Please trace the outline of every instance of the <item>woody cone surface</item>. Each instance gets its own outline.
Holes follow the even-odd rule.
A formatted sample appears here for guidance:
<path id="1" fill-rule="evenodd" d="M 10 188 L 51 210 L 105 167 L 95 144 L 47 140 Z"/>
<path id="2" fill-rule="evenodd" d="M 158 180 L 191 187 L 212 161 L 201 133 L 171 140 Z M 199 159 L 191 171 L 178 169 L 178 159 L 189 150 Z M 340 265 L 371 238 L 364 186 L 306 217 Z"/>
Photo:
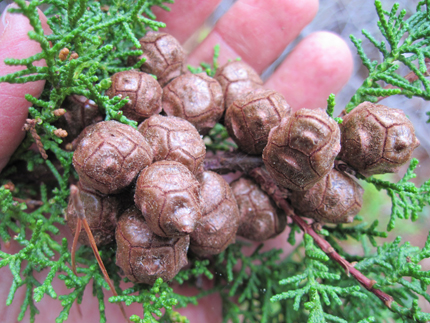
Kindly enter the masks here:
<path id="1" fill-rule="evenodd" d="M 167 115 L 179 117 L 185 119 L 195 126 L 199 133 L 203 135 L 207 134 L 214 126 L 224 113 L 222 88 L 219 83 L 214 79 L 210 77 L 205 73 L 194 74 L 188 73 L 175 78 L 163 90 L 163 94 L 162 103 L 163 109 Z"/>
<path id="2" fill-rule="evenodd" d="M 244 97 L 233 102 L 226 111 L 225 124 L 229 134 L 243 152 L 251 154 L 261 154 L 266 145 L 270 130 L 280 124 L 282 118 L 289 116 L 291 112 L 291 108 L 282 95 L 272 90 L 257 89 L 251 92 Z"/>
<path id="3" fill-rule="evenodd" d="M 363 200 L 363 188 L 349 176 L 332 168 L 328 175 L 316 184 L 308 191 L 293 191 L 291 195 L 291 203 L 293 207 L 297 208 L 302 216 L 309 217 L 322 222 L 335 223 L 345 223 L 352 222 L 355 216 L 360 211 Z"/>
<path id="4" fill-rule="evenodd" d="M 200 196 L 200 185 L 191 172 L 183 165 L 174 161 L 159 161 L 144 169 L 139 176 L 136 186 L 135 203 L 142 213 L 152 231 L 156 234 L 163 237 L 183 236 L 193 232 L 197 222 L 201 219 Z"/>
<path id="5" fill-rule="evenodd" d="M 321 109 L 313 110 L 305 109 L 301 109 L 292 116 L 283 119 L 280 125 L 271 130 L 267 145 L 263 152 L 263 161 L 268 171 L 277 184 L 285 188 L 293 190 L 308 190 L 326 175 L 333 168 L 334 160 L 340 150 L 340 131 L 336 121 L 329 117 L 325 111 Z"/>
<path id="6" fill-rule="evenodd" d="M 193 252 L 200 256 L 205 256 L 218 254 L 225 250 L 230 244 L 235 242 L 236 232 L 239 225 L 239 211 L 236 201 L 229 185 L 221 176 L 213 172 L 207 171 L 200 174 L 198 178 L 201 185 L 202 211 L 202 219 L 198 222 L 195 230 L 191 235 L 191 242 L 190 247 Z"/>
<path id="7" fill-rule="evenodd" d="M 244 96 L 250 92 L 262 86 L 263 82 L 258 74 L 251 66 L 244 62 L 235 60 L 227 63 L 218 69 L 214 77 L 221 85 L 226 109 L 236 100 Z"/>
<path id="8" fill-rule="evenodd" d="M 164 281 L 168 281 L 175 277 L 181 268 L 187 264 L 187 254 L 189 243 L 189 236 L 169 238 L 165 238 L 157 236 L 151 231 L 139 210 L 135 207 L 131 207 L 119 218 L 116 230 L 117 251 L 116 252 L 116 263 L 124 272 L 131 281 L 153 285 L 157 278 L 161 277 Z"/>
<path id="9" fill-rule="evenodd" d="M 231 187 L 239 208 L 240 216 L 240 224 L 237 234 L 250 240 L 255 241 L 264 241 L 274 237 L 282 232 L 285 228 L 287 224 L 286 214 L 276 207 L 274 202 L 270 198 L 252 179 L 241 178 L 231 183 Z"/>
<path id="10" fill-rule="evenodd" d="M 153 32 L 151 31 L 139 40 L 143 54 L 140 56 L 131 56 L 128 61 L 129 65 L 133 65 L 141 59 L 145 57 L 146 61 L 141 66 L 141 70 L 144 72 L 155 75 L 159 84 L 163 87 L 171 80 L 180 75 L 185 58 L 185 52 L 179 42 L 170 34 L 159 32 Z"/>
<path id="11" fill-rule="evenodd" d="M 123 98 L 128 97 L 129 101 L 121 109 L 126 117 L 137 122 L 141 122 L 152 115 L 160 113 L 162 108 L 161 106 L 162 88 L 154 78 L 150 75 L 139 71 L 130 70 L 116 73 L 111 77 L 112 83 L 111 87 L 106 91 L 106 95 L 112 98 L 119 95 Z"/>
<path id="12" fill-rule="evenodd" d="M 419 142 L 415 135 L 414 127 L 402 110 L 398 109 L 389 108 L 383 105 L 375 104 L 368 102 L 364 102 L 358 106 L 344 117 L 341 127 L 342 134 L 341 141 L 342 149 L 340 153 L 340 158 L 355 169 L 365 176 L 376 174 L 390 173 L 397 172 L 399 168 L 410 160 L 413 150 L 419 146 Z"/>
<path id="13" fill-rule="evenodd" d="M 73 156 L 73 164 L 79 175 L 81 181 L 86 185 L 104 194 L 113 194 L 118 193 L 130 184 L 137 176 L 142 169 L 151 163 L 153 158 L 151 148 L 140 133 L 132 127 L 115 121 L 104 121 L 91 126 L 85 131 Z"/>
<path id="14" fill-rule="evenodd" d="M 206 153 L 206 148 L 202 138 L 194 126 L 186 120 L 175 117 L 167 117 L 159 115 L 154 115 L 139 125 L 138 130 L 148 142 L 152 149 L 154 161 L 169 160 L 179 162 L 185 166 L 194 174 L 198 172 L 204 160 Z"/>

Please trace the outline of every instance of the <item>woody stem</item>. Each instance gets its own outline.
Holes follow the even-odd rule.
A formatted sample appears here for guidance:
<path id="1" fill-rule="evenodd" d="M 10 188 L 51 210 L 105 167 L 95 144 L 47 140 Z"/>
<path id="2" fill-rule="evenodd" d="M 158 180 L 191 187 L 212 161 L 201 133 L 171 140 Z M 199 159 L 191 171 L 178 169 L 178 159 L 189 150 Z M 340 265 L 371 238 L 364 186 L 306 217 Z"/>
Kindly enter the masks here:
<path id="1" fill-rule="evenodd" d="M 317 245 L 333 260 L 342 266 L 348 275 L 352 275 L 361 285 L 376 296 L 383 302 L 385 306 L 391 309 L 391 305 L 394 300 L 393 297 L 380 290 L 373 287 L 375 285 L 376 281 L 370 279 L 359 271 L 350 263 L 337 253 L 333 247 L 328 242 L 315 232 L 313 228 L 302 218 L 294 213 L 293 209 L 285 199 L 285 194 L 280 190 L 266 171 L 258 167 L 249 172 L 249 175 L 254 178 L 254 179 L 266 193 L 268 193 L 278 206 L 302 229 L 304 233 L 309 234 L 314 240 Z"/>

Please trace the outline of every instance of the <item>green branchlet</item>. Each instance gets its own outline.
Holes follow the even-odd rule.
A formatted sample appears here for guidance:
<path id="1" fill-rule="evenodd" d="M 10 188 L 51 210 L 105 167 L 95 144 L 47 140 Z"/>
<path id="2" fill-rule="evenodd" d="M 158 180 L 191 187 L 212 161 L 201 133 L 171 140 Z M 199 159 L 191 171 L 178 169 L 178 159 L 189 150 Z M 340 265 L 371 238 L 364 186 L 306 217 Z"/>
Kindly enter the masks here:
<path id="1" fill-rule="evenodd" d="M 387 228 L 388 231 L 392 230 L 395 226 L 396 218 L 403 219 L 411 219 L 412 221 L 416 221 L 426 205 L 430 205 L 430 180 L 423 183 L 420 187 L 416 187 L 414 183 L 409 181 L 417 176 L 414 172 L 419 162 L 417 159 L 412 159 L 406 172 L 402 179 L 395 183 L 378 179 L 374 177 L 365 178 L 365 181 L 374 185 L 379 190 L 385 190 L 392 201 L 392 208 L 389 222 Z"/>
<path id="2" fill-rule="evenodd" d="M 401 10 L 398 14 L 399 4 L 395 3 L 390 12 L 383 10 L 381 0 L 375 0 L 375 6 L 379 18 L 378 27 L 385 41 L 379 41 L 364 29 L 362 34 L 381 52 L 382 62 L 371 61 L 365 53 L 360 40 L 354 36 L 350 36 L 364 65 L 369 70 L 369 75 L 351 99 L 346 108 L 348 113 L 357 105 L 365 101 L 376 102 L 385 97 L 396 95 L 404 95 L 408 97 L 420 97 L 426 100 L 430 100 L 430 82 L 427 77 L 430 35 L 430 19 L 428 11 L 429 0 L 422 1 L 418 4 L 416 12 L 406 19 L 406 10 Z M 401 77 L 397 72 L 401 64 L 410 69 L 410 74 Z M 384 87 L 377 83 L 382 80 L 387 86 Z"/>
<path id="3" fill-rule="evenodd" d="M 332 92 L 332 94 L 330 94 L 327 100 L 327 107 L 326 111 L 329 116 L 335 120 L 339 124 L 343 122 L 343 119 L 339 117 L 335 117 L 333 116 L 334 110 L 336 104 L 335 100 L 335 96 Z"/>
<path id="4" fill-rule="evenodd" d="M 414 318 L 416 322 L 427 322 L 430 318 L 430 314 L 423 313 L 417 306 L 416 301 L 419 295 L 430 301 L 430 296 L 427 292 L 427 288 L 430 284 L 430 272 L 422 270 L 420 262 L 430 256 L 430 234 L 423 249 L 411 246 L 409 241 L 400 246 L 401 237 L 397 237 L 392 243 L 386 243 L 382 246 L 377 248 L 377 252 L 374 256 L 366 258 L 355 265 L 355 268 L 361 271 L 370 277 L 378 277 L 376 288 L 389 291 L 392 296 L 394 296 L 398 304 L 394 303 L 391 309 L 405 319 Z"/>
<path id="5" fill-rule="evenodd" d="M 280 280 L 278 284 L 285 285 L 291 285 L 293 288 L 288 291 L 272 296 L 271 301 L 273 302 L 290 298 L 295 300 L 293 307 L 297 312 L 301 307 L 301 303 L 309 312 L 308 323 L 325 322 L 327 319 L 331 321 L 346 323 L 347 321 L 341 318 L 325 313 L 321 298 L 326 306 L 330 306 L 332 302 L 341 307 L 343 303 L 339 297 L 347 295 L 363 298 L 368 297 L 360 291 L 360 286 L 342 287 L 330 285 L 328 282 L 334 280 L 340 280 L 341 276 L 335 273 L 329 272 L 329 268 L 323 263 L 329 260 L 328 256 L 320 249 L 315 246 L 311 236 L 305 234 L 304 238 L 305 244 L 305 260 L 306 268 L 304 272 L 288 278 Z"/>
<path id="6" fill-rule="evenodd" d="M 187 67 L 190 72 L 194 74 L 205 72 L 208 76 L 213 77 L 214 77 L 219 66 L 218 60 L 220 52 L 220 46 L 221 45 L 217 44 L 214 47 L 214 52 L 213 56 L 212 65 L 204 62 L 201 63 L 200 66 L 196 67 L 189 65 Z"/>

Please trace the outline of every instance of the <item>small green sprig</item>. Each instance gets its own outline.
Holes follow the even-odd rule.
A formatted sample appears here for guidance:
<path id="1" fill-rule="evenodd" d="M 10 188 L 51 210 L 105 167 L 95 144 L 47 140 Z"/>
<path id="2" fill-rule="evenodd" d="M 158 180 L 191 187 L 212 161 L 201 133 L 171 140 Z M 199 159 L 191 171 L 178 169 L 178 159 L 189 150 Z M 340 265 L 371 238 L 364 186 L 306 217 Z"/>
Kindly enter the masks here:
<path id="1" fill-rule="evenodd" d="M 225 127 L 218 122 L 209 132 L 209 134 L 203 138 L 204 142 L 205 142 L 206 148 L 214 152 L 219 150 L 226 151 L 237 149 L 237 145 L 231 139 Z"/>
<path id="2" fill-rule="evenodd" d="M 398 314 L 408 322 L 427 322 L 430 318 L 430 314 L 424 313 L 420 310 L 416 302 L 419 295 L 430 301 L 430 295 L 427 294 L 427 288 L 430 284 L 430 272 L 424 271 L 419 263 L 430 256 L 430 234 L 423 249 L 417 247 L 411 246 L 409 241 L 400 246 L 401 237 L 397 237 L 392 243 L 386 243 L 382 246 L 378 248 L 376 254 L 361 261 L 356 264 L 355 268 L 367 274 L 378 278 L 378 283 L 374 286 L 383 290 L 389 290 L 391 295 L 395 296 L 396 302 L 392 304 L 392 310 Z M 410 310 L 404 307 L 411 306 Z"/>
<path id="3" fill-rule="evenodd" d="M 132 315 L 129 319 L 133 322 L 142 323 L 155 323 L 160 322 L 154 318 L 153 314 L 161 318 L 163 314 L 160 309 L 165 309 L 165 313 L 164 316 L 175 316 L 173 313 L 173 306 L 177 304 L 178 302 L 174 296 L 173 289 L 163 282 L 162 278 L 158 278 L 154 284 L 154 286 L 148 289 L 140 284 L 137 284 L 131 288 L 123 291 L 123 295 L 110 297 L 108 302 L 115 303 L 124 302 L 128 306 L 134 303 L 140 303 L 143 307 L 144 313 L 142 318 L 136 315 Z M 130 295 L 137 292 L 137 295 Z"/>
<path id="4" fill-rule="evenodd" d="M 429 49 L 430 37 L 430 15 L 428 11 L 429 0 L 419 2 L 416 12 L 405 20 L 406 10 L 401 10 L 398 14 L 399 4 L 395 3 L 390 11 L 383 10 L 381 0 L 375 0 L 375 6 L 379 18 L 378 25 L 379 29 L 385 41 L 378 42 L 366 29 L 362 31 L 363 35 L 379 50 L 382 56 L 382 62 L 372 61 L 367 57 L 362 46 L 362 41 L 353 36 L 351 38 L 364 65 L 369 70 L 369 75 L 351 99 L 346 108 L 347 113 L 359 104 L 365 101 L 376 102 L 385 97 L 396 95 L 404 95 L 410 98 L 414 96 L 430 100 L 430 82 L 427 78 L 428 70 L 428 63 L 426 59 L 430 57 Z M 401 63 L 411 71 L 405 78 L 397 73 Z M 381 81 L 388 85 L 384 87 L 377 83 Z"/>
<path id="5" fill-rule="evenodd" d="M 330 94 L 327 100 L 327 107 L 326 111 L 328 115 L 332 118 L 339 124 L 343 123 L 343 119 L 339 117 L 335 117 L 333 116 L 334 110 L 336 104 L 335 99 L 335 94 L 331 93 L 333 94 Z"/>
<path id="6" fill-rule="evenodd" d="M 379 237 L 381 238 L 385 238 L 388 236 L 386 232 L 377 230 L 379 222 L 378 220 L 375 220 L 370 226 L 365 222 L 352 226 L 341 224 L 336 225 L 335 227 L 325 226 L 326 235 L 331 238 L 336 238 L 340 240 L 346 240 L 350 237 L 357 241 L 361 241 L 364 237 L 368 238 L 372 246 L 376 247 L 377 245 L 375 238 Z M 358 220 L 358 219 L 362 220 L 361 216 L 354 219 Z M 330 242 L 333 246 L 332 240 Z"/>
<path id="7" fill-rule="evenodd" d="M 207 76 L 214 77 L 219 66 L 218 60 L 220 52 L 220 46 L 221 45 L 217 44 L 214 46 L 214 50 L 212 64 L 213 65 L 203 62 L 198 67 L 194 67 L 190 65 L 186 66 L 191 73 L 196 74 L 204 72 L 206 72 Z"/>
<path id="8" fill-rule="evenodd" d="M 418 165 L 419 161 L 416 159 L 412 159 L 406 172 L 402 179 L 395 183 L 378 179 L 373 177 L 365 178 L 365 181 L 374 185 L 379 190 L 385 190 L 392 201 L 392 208 L 389 223 L 388 221 L 387 230 L 390 231 L 395 227 L 396 218 L 405 219 L 411 218 L 412 221 L 416 221 L 426 205 L 430 205 L 430 180 L 423 183 L 420 187 L 416 187 L 414 183 L 409 180 L 417 177 L 414 171 Z"/>
<path id="9" fill-rule="evenodd" d="M 326 306 L 330 306 L 333 300 L 339 307 L 343 304 L 340 297 L 347 295 L 362 298 L 367 298 L 367 296 L 359 291 L 360 287 L 357 285 L 349 287 L 342 287 L 330 285 L 326 282 L 333 280 L 340 280 L 341 276 L 336 273 L 330 273 L 328 267 L 323 263 L 329 260 L 328 256 L 320 249 L 315 246 L 311 236 L 305 234 L 304 238 L 305 246 L 305 260 L 306 268 L 304 272 L 279 281 L 279 285 L 293 285 L 295 289 L 272 296 L 270 301 L 274 302 L 286 299 L 294 299 L 293 309 L 297 311 L 301 308 L 301 303 L 309 312 L 308 323 L 319 323 L 329 321 L 344 323 L 348 322 L 341 318 L 325 312 L 321 298 Z M 318 282 L 320 278 L 322 283 Z"/>

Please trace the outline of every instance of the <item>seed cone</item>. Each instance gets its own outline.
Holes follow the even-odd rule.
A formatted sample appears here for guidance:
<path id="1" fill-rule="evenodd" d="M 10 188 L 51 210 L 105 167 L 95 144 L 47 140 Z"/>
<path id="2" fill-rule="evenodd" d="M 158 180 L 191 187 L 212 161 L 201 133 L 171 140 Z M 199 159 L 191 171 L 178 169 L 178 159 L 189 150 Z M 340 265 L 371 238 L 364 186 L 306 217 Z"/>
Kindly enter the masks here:
<path id="1" fill-rule="evenodd" d="M 332 223 L 345 223 L 352 222 L 355 216 L 361 209 L 363 198 L 363 188 L 349 176 L 344 173 L 340 172 L 333 168 L 329 174 L 307 191 L 293 191 L 291 197 L 291 205 L 300 211 L 300 215 L 312 218 L 318 221 Z"/>
<path id="2" fill-rule="evenodd" d="M 293 190 L 308 190 L 326 175 L 333 168 L 334 160 L 340 150 L 340 132 L 339 127 L 335 121 L 327 115 L 325 111 L 321 109 L 314 110 L 302 109 L 289 118 L 284 118 L 279 126 L 272 129 L 269 135 L 268 143 L 263 152 L 263 161 L 268 171 L 277 184 L 285 188 Z"/>
<path id="3" fill-rule="evenodd" d="M 131 70 L 115 73 L 111 78 L 112 82 L 112 86 L 106 91 L 106 95 L 111 98 L 120 95 L 124 98 L 129 96 L 129 102 L 124 105 L 121 109 L 126 117 L 141 123 L 143 120 L 161 112 L 161 105 L 162 89 L 158 82 L 150 75 L 142 72 Z"/>
<path id="4" fill-rule="evenodd" d="M 267 143 L 268 136 L 271 129 L 279 125 L 282 118 L 289 116 L 291 112 L 291 108 L 282 95 L 272 90 L 256 89 L 245 96 L 233 102 L 226 111 L 225 120 L 225 125 L 229 134 L 243 152 L 251 154 L 261 154 Z"/>
<path id="5" fill-rule="evenodd" d="M 279 209 L 275 205 L 268 195 L 252 180 L 244 178 L 240 178 L 230 184 L 239 208 L 240 218 L 240 224 L 238 230 L 237 235 L 241 236 L 253 241 L 264 241 L 274 237 L 282 232 L 285 228 L 287 224 L 287 219 L 285 214 Z"/>
<path id="6" fill-rule="evenodd" d="M 130 126 L 114 121 L 104 121 L 91 126 L 85 133 L 84 137 L 81 139 L 73 156 L 73 164 L 83 183 L 88 186 L 104 194 L 114 194 L 118 193 L 130 184 L 137 176 L 142 169 L 151 163 L 153 158 L 151 149 L 148 144 L 139 132 Z"/>
<path id="7" fill-rule="evenodd" d="M 205 135 L 213 128 L 224 112 L 222 89 L 218 82 L 204 73 L 195 74 L 187 73 L 176 78 L 169 83 L 163 90 L 162 106 L 166 114 L 170 116 L 174 116 L 182 118 L 194 125 L 200 134 Z"/>
<path id="8" fill-rule="evenodd" d="M 159 237 L 152 232 L 140 212 L 136 207 L 130 208 L 119 218 L 115 235 L 117 243 L 116 260 L 116 264 L 123 270 L 125 274 L 131 281 L 153 285 L 160 276 L 164 281 L 168 281 L 175 277 L 181 268 L 187 264 L 187 253 L 189 245 L 189 236 L 169 238 Z"/>
<path id="9" fill-rule="evenodd" d="M 191 172 L 183 165 L 174 161 L 159 161 L 149 166 L 142 171 L 136 183 L 135 202 L 137 206 L 141 211 L 148 225 L 155 234 L 164 237 L 183 236 L 193 232 L 197 223 L 201 218 L 200 193 L 200 185 Z"/>
<path id="10" fill-rule="evenodd" d="M 225 250 L 230 244 L 235 242 L 236 232 L 239 225 L 239 211 L 236 201 L 229 185 L 221 176 L 213 172 L 207 171 L 200 174 L 197 178 L 201 185 L 202 219 L 198 222 L 194 231 L 190 236 L 191 240 L 190 247 L 193 252 L 200 256 L 205 256 L 218 254 Z"/>
<path id="11" fill-rule="evenodd" d="M 250 66 L 244 62 L 235 60 L 227 63 L 221 67 L 218 68 L 214 78 L 220 83 L 224 97 L 225 107 L 226 109 L 236 100 L 256 89 L 262 86 L 263 82 L 257 72 Z"/>
<path id="12" fill-rule="evenodd" d="M 139 40 L 143 54 L 140 56 L 131 56 L 128 61 L 129 65 L 133 65 L 138 61 L 145 57 L 146 61 L 141 66 L 141 70 L 144 72 L 155 75 L 159 84 L 163 87 L 172 79 L 179 76 L 181 72 L 185 58 L 185 52 L 179 42 L 172 36 L 166 33 L 158 32 L 149 32 Z"/>
<path id="13" fill-rule="evenodd" d="M 175 117 L 167 117 L 159 115 L 154 115 L 139 125 L 138 130 L 144 137 L 152 148 L 154 161 L 169 160 L 179 162 L 188 168 L 193 174 L 197 174 L 204 160 L 206 153 L 206 148 L 203 140 L 194 126 L 186 120 Z"/>
<path id="14" fill-rule="evenodd" d="M 375 104 L 368 102 L 364 102 L 357 107 L 344 117 L 341 127 L 342 134 L 341 139 L 342 149 L 340 153 L 340 158 L 351 166 L 356 170 L 365 176 L 376 174 L 390 173 L 397 172 L 399 168 L 410 160 L 413 150 L 419 146 L 419 142 L 415 135 L 414 127 L 402 110 L 389 108 L 383 105 Z"/>

